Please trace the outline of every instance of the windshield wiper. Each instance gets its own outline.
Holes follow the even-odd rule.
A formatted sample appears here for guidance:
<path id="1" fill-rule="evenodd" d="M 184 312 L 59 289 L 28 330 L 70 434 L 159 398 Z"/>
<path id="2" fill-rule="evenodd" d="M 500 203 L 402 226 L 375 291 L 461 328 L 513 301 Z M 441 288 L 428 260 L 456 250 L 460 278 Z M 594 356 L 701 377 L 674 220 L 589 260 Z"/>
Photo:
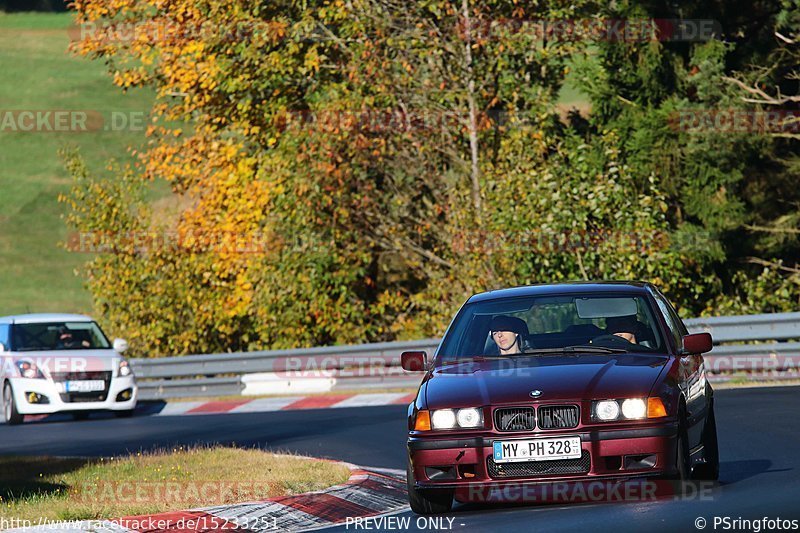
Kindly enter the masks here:
<path id="1" fill-rule="evenodd" d="M 446 365 L 457 364 L 467 362 L 484 362 L 499 359 L 508 359 L 511 357 L 503 355 L 489 356 L 477 355 L 479 356 L 475 356 L 455 359 L 453 360 L 443 361 L 441 365 Z"/>
<path id="2" fill-rule="evenodd" d="M 611 348 L 599 346 L 593 346 L 577 345 L 558 348 L 538 349 L 529 349 L 524 352 L 525 354 L 540 355 L 565 354 L 577 354 L 581 353 L 598 354 L 627 353 L 627 350 L 616 348 Z"/>
<path id="3" fill-rule="evenodd" d="M 595 345 L 577 345 L 566 347 L 572 349 L 579 352 L 596 353 L 628 353 L 628 350 L 621 348 L 613 348 Z"/>

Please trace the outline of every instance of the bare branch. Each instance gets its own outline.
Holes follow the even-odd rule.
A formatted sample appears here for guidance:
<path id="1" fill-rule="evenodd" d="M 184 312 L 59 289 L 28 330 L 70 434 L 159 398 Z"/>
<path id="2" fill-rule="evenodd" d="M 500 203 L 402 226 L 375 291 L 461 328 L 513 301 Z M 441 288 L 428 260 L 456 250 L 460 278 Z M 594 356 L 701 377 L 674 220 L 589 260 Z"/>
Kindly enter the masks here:
<path id="1" fill-rule="evenodd" d="M 800 234 L 800 229 L 794 228 L 780 228 L 763 226 L 753 225 L 746 225 L 745 227 L 753 231 L 757 231 L 770 233 L 791 234 Z"/>
<path id="2" fill-rule="evenodd" d="M 768 261 L 760 258 L 754 257 L 749 257 L 747 260 L 748 263 L 755 264 L 768 267 L 777 269 L 782 271 L 787 272 L 794 274 L 800 274 L 800 269 L 796 268 L 788 267 L 776 262 Z"/>
<path id="3" fill-rule="evenodd" d="M 789 102 L 800 102 L 800 96 L 786 96 L 782 95 L 772 96 L 756 86 L 750 86 L 738 79 L 725 76 L 722 79 L 737 86 L 748 93 L 756 96 L 756 99 L 743 97 L 742 100 L 746 102 L 767 105 L 782 105 Z"/>
<path id="4" fill-rule="evenodd" d="M 581 274 L 583 277 L 583 279 L 588 281 L 589 279 L 588 275 L 584 267 L 583 263 L 582 256 L 579 250 L 576 250 L 576 255 L 577 261 Z"/>
<path id="5" fill-rule="evenodd" d="M 430 251 L 415 245 L 407 239 L 403 239 L 402 246 L 423 257 L 442 266 L 453 269 L 454 265 Z M 384 246 L 385 249 L 398 251 L 399 252 L 407 251 L 392 245 L 393 244 L 387 239 L 383 239 L 379 242 Z"/>
<path id="6" fill-rule="evenodd" d="M 324 24 L 318 22 L 317 27 L 321 29 L 330 39 L 340 45 L 342 49 L 352 56 L 353 52 L 345 41 L 335 34 Z"/>

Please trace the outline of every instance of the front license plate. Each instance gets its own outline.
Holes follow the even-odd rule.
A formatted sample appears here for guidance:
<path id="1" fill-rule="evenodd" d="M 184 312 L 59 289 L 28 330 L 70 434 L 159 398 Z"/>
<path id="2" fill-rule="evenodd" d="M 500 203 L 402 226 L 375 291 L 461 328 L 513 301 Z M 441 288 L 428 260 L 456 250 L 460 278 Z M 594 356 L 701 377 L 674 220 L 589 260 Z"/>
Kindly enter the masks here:
<path id="1" fill-rule="evenodd" d="M 65 384 L 65 388 L 66 392 L 97 392 L 105 390 L 105 382 L 102 380 L 79 380 L 77 381 L 67 381 Z"/>
<path id="2" fill-rule="evenodd" d="M 558 438 L 525 440 L 493 441 L 493 460 L 497 463 L 540 461 L 581 458 L 581 442 L 579 436 Z"/>

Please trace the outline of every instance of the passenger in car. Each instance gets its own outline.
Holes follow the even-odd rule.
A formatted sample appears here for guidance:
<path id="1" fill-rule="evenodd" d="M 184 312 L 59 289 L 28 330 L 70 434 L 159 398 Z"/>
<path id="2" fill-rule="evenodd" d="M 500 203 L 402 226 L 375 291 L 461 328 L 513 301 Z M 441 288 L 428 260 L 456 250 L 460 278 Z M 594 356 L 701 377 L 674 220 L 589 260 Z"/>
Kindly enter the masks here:
<path id="1" fill-rule="evenodd" d="M 500 355 L 504 355 L 519 354 L 523 352 L 522 346 L 528 334 L 527 324 L 522 319 L 505 315 L 497 315 L 492 320 L 489 327 L 490 333 L 499 350 Z"/>

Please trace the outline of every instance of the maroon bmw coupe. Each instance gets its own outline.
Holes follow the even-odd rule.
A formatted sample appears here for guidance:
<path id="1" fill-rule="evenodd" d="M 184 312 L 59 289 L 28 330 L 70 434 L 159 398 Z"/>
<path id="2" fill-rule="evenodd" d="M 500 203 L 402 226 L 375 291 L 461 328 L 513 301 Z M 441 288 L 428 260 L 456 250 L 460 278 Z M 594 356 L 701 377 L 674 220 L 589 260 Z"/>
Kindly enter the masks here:
<path id="1" fill-rule="evenodd" d="M 529 286 L 488 292 L 472 296 L 457 313 L 430 362 L 424 352 L 403 352 L 402 368 L 426 372 L 417 395 L 408 412 L 408 492 L 412 511 L 423 514 L 447 512 L 464 487 L 499 488 L 510 484 L 623 480 L 651 476 L 677 480 L 718 478 L 719 464 L 712 388 L 706 380 L 703 354 L 713 348 L 709 333 L 690 334 L 668 300 L 652 284 L 633 282 L 605 282 Z"/>

